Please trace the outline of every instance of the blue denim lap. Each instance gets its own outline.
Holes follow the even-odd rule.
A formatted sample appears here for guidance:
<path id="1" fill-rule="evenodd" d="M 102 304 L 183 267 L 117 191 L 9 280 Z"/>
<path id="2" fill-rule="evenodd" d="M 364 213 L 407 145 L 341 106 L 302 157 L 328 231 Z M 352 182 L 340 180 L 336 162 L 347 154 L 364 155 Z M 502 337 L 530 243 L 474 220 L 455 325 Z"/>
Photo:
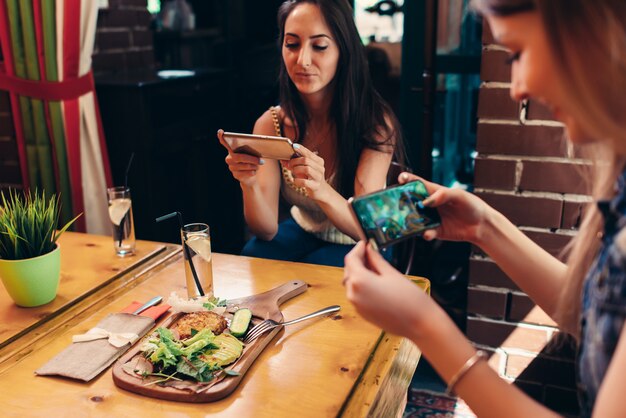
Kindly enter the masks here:
<path id="1" fill-rule="evenodd" d="M 345 255 L 352 249 L 353 245 L 334 244 L 319 239 L 301 228 L 293 219 L 289 218 L 279 224 L 278 233 L 270 242 L 254 237 L 247 242 L 242 251 L 242 255 L 247 256 L 280 260 L 301 262 L 313 264 L 343 267 Z"/>

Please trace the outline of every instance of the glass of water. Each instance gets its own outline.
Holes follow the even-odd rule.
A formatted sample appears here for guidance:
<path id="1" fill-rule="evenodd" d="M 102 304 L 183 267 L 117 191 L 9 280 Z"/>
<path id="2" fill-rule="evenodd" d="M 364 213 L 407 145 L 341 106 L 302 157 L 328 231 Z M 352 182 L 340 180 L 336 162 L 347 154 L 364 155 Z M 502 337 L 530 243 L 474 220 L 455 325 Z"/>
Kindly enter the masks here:
<path id="1" fill-rule="evenodd" d="M 134 226 L 132 210 L 132 202 L 129 188 L 121 186 L 107 189 L 109 217 L 112 223 L 114 247 L 115 251 L 118 256 L 123 257 L 134 254 L 135 250 L 135 241 Z"/>
<path id="2" fill-rule="evenodd" d="M 209 225 L 202 223 L 193 223 L 184 225 L 181 234 L 181 240 L 183 244 L 183 248 L 187 293 L 189 298 L 195 298 L 203 295 L 197 285 L 199 285 L 205 296 L 213 297 L 213 285 L 212 262 L 211 243 L 209 229 Z"/>

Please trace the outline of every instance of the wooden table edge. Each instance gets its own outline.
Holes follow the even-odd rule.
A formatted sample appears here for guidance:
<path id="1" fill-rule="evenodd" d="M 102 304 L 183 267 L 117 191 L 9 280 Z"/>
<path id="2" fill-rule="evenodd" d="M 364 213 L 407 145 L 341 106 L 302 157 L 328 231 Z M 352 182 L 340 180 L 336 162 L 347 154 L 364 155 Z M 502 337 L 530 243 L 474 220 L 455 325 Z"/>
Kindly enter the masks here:
<path id="1" fill-rule="evenodd" d="M 415 344 L 406 338 L 382 332 L 369 358 L 346 401 L 342 406 L 337 416 L 342 418 L 383 417 L 401 417 L 406 405 L 406 398 L 411 381 L 421 357 L 421 352 Z M 430 280 L 420 277 L 408 277 L 415 283 L 421 286 L 426 293 L 430 295 Z"/>
<path id="2" fill-rule="evenodd" d="M 0 344 L 0 373 L 10 367 L 9 360 L 16 358 L 20 358 L 20 354 L 26 354 L 37 346 L 37 342 L 56 330 L 65 328 L 77 322 L 74 320 L 80 317 L 93 306 L 113 296 L 129 286 L 133 287 L 145 280 L 150 272 L 159 267 L 167 265 L 169 261 L 181 252 L 181 245 L 163 243 L 163 245 L 150 253 L 140 262 L 124 270 L 70 302 L 49 316 L 23 330 Z"/>

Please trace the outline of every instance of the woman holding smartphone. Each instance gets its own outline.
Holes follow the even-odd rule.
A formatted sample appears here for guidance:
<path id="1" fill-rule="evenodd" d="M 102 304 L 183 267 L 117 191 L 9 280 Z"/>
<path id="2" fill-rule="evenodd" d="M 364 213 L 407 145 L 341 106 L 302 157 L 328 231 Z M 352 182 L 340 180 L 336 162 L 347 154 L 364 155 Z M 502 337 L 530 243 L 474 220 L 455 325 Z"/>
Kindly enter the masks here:
<path id="1" fill-rule="evenodd" d="M 359 237 L 360 230 L 351 213 L 346 198 L 383 188 L 394 151 L 401 149 L 400 134 L 396 120 L 389 107 L 372 87 L 364 49 L 354 22 L 351 8 L 347 0 L 289 0 L 282 4 L 278 13 L 279 37 L 281 59 L 279 80 L 280 106 L 272 107 L 259 118 L 254 127 L 254 134 L 284 136 L 292 139 L 297 156 L 288 161 L 265 160 L 246 154 L 233 152 L 218 132 L 219 141 L 229 150 L 226 162 L 234 177 L 241 183 L 245 219 L 254 236 L 243 249 L 243 255 L 329 265 L 342 266 L 344 257 Z M 279 194 L 291 205 L 291 217 L 279 224 Z"/>
<path id="2" fill-rule="evenodd" d="M 572 241 L 567 262 L 563 263 L 540 248 L 502 215 L 472 194 L 426 182 L 431 195 L 424 203 L 439 210 L 442 220 L 441 227 L 425 232 L 425 239 L 468 240 L 482 249 L 564 330 L 578 339 L 577 378 L 582 416 L 624 416 L 623 394 L 626 380 L 626 205 L 626 94 L 626 3 L 622 0 L 473 0 L 474 7 L 486 17 L 495 40 L 509 50 L 512 68 L 511 95 L 515 100 L 533 99 L 543 102 L 565 126 L 570 142 L 593 155 L 592 192 L 597 203 L 588 205 L 579 233 Z M 513 416 L 530 417 L 551 416 L 555 414 L 499 377 L 441 309 L 434 302 L 396 271 L 362 241 L 346 258 L 345 281 L 347 295 L 362 316 L 390 332 L 405 336 L 415 342 L 452 390 L 465 400 L 478 416 Z M 414 176 L 404 173 L 401 182 L 411 181 Z"/>

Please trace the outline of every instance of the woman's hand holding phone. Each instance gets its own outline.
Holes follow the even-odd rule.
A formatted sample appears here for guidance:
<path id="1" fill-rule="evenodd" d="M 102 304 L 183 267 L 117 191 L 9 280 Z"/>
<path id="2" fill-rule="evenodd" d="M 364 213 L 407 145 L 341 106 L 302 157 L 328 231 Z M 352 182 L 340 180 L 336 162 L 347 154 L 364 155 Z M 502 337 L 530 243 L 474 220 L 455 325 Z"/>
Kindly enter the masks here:
<path id="1" fill-rule="evenodd" d="M 411 173 L 404 172 L 399 175 L 398 180 L 402 184 L 417 180 L 422 181 L 426 187 L 430 196 L 422 202 L 425 206 L 437 208 L 442 221 L 439 227 L 424 232 L 423 238 L 427 240 L 438 239 L 453 241 L 467 241 L 478 245 L 484 234 L 485 220 L 492 216 L 488 213 L 494 210 L 482 200 L 473 194 L 459 189 L 452 189 L 425 180 Z"/>
<path id="2" fill-rule="evenodd" d="M 234 152 L 225 141 L 223 135 L 224 131 L 220 129 L 217 133 L 217 136 L 221 144 L 227 149 L 228 153 L 225 160 L 234 178 L 239 181 L 242 185 L 249 186 L 253 186 L 257 180 L 256 174 L 259 167 L 264 164 L 264 160 L 258 157 L 252 155 Z"/>
<path id="3" fill-rule="evenodd" d="M 411 338 L 422 331 L 414 319 L 425 318 L 431 321 L 432 301 L 422 290 L 394 268 L 375 250 L 364 241 L 360 241 L 345 258 L 344 277 L 343 283 L 346 288 L 346 296 L 354 305 L 359 314 L 367 320 L 391 333 Z M 412 307 L 410 310 L 398 309 L 398 306 Z M 407 314 L 407 312 L 415 313 L 415 316 Z"/>
<path id="4" fill-rule="evenodd" d="M 294 149 L 298 155 L 294 157 L 290 160 L 282 163 L 291 171 L 294 178 L 294 185 L 306 188 L 307 196 L 317 200 L 323 200 L 323 193 L 327 193 L 330 185 L 326 182 L 324 160 L 318 155 L 300 144 L 294 144 Z"/>

